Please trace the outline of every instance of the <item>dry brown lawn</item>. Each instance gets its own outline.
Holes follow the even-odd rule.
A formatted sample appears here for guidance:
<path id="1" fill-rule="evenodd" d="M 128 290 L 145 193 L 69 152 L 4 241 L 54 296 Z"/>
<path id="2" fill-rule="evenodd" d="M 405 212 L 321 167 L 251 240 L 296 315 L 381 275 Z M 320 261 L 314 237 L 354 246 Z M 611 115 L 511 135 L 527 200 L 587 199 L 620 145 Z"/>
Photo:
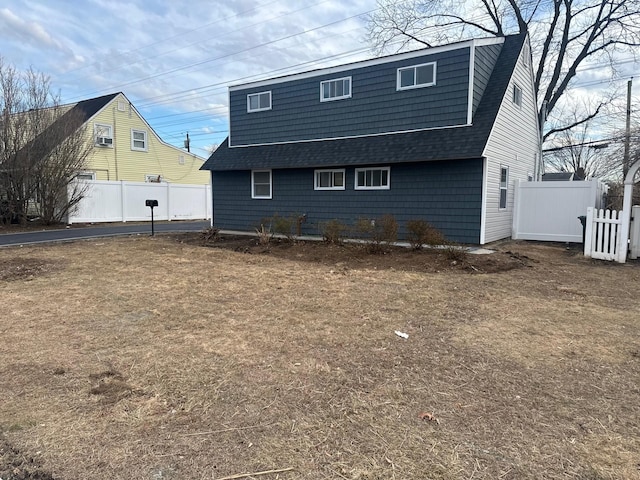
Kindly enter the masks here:
<path id="1" fill-rule="evenodd" d="M 640 264 L 597 263 L 559 245 L 507 243 L 496 248 L 502 252 L 452 264 L 441 252 L 396 252 L 370 256 L 353 248 L 316 245 L 275 246 L 265 253 L 246 248 L 208 248 L 171 236 L 122 238 L 0 250 L 0 479 L 13 479 L 343 479 L 640 479 Z M 395 330 L 409 334 L 408 340 L 395 335 Z"/>

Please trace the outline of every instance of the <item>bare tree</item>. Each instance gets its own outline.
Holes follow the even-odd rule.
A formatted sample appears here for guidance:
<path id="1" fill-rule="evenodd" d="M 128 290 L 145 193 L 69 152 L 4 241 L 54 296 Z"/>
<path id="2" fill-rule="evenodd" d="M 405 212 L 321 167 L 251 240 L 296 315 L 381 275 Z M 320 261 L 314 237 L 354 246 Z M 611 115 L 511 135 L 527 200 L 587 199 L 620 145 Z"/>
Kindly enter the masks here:
<path id="1" fill-rule="evenodd" d="M 640 0 L 470 0 L 462 2 L 457 0 L 378 0 L 379 10 L 369 17 L 368 36 L 375 49 L 380 53 L 393 47 L 398 50 L 415 43 L 431 46 L 480 35 L 502 36 L 508 34 L 529 32 L 534 62 L 534 79 L 539 105 L 540 118 L 544 118 L 553 112 L 577 75 L 579 68 L 589 61 L 608 61 L 607 69 L 615 74 L 615 62 L 622 53 L 635 58 L 635 49 L 640 43 Z M 544 139 L 594 118 L 608 101 L 604 99 L 583 117 L 566 124 L 557 123 L 545 131 Z"/>
<path id="2" fill-rule="evenodd" d="M 60 220 L 78 200 L 82 192 L 76 192 L 71 187 L 71 197 L 64 200 L 68 188 L 77 172 L 83 168 L 93 145 L 82 126 L 84 119 L 82 113 L 69 106 L 60 105 L 59 97 L 52 93 L 49 77 L 30 69 L 20 73 L 15 67 L 5 64 L 0 56 L 0 198 L 2 202 L 2 217 L 20 220 L 24 225 L 29 215 L 40 215 L 43 221 L 48 223 Z"/>

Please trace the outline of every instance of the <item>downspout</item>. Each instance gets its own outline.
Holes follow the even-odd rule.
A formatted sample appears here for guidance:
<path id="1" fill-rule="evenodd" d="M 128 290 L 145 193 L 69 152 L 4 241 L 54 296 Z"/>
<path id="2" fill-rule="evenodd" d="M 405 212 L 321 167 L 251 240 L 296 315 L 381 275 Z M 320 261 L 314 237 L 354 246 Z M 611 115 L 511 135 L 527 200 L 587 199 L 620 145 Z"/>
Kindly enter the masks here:
<path id="1" fill-rule="evenodd" d="M 117 181 L 119 180 L 118 165 L 117 144 L 116 123 L 116 107 L 115 104 L 112 108 L 113 114 L 113 136 L 114 140 L 113 145 L 114 151 L 115 173 L 115 180 Z"/>

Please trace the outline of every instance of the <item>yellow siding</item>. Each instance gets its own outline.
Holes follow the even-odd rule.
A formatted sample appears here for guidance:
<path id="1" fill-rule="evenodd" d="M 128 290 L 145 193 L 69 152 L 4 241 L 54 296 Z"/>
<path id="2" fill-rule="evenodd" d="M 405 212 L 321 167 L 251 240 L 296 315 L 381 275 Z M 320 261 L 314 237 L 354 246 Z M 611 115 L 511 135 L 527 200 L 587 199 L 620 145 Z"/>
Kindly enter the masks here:
<path id="1" fill-rule="evenodd" d="M 103 124 L 112 126 L 113 146 L 95 146 L 87 162 L 87 170 L 95 173 L 97 180 L 119 180 L 144 182 L 147 175 L 161 175 L 164 182 L 182 184 L 209 184 L 210 175 L 208 171 L 199 171 L 204 159 L 163 142 L 152 130 L 128 101 L 124 95 L 118 95 L 103 109 L 87 122 L 87 135 L 94 139 L 94 124 Z M 146 132 L 147 144 L 146 151 L 132 150 L 132 129 Z"/>

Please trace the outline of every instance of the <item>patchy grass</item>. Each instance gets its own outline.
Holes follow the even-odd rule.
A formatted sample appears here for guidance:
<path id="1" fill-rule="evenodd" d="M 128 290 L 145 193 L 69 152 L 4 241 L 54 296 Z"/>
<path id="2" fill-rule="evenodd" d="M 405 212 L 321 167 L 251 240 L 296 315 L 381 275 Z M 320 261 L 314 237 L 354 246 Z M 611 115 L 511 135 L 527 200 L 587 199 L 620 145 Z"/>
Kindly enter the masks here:
<path id="1" fill-rule="evenodd" d="M 209 248 L 187 242 L 189 236 L 125 238 L 0 250 L 0 273 L 33 259 L 49 267 L 26 276 L 0 275 L 0 291 L 4 310 L 0 323 L 0 479 L 134 479 L 221 478 L 246 473 L 289 469 L 253 477 L 268 479 L 627 479 L 640 478 L 640 329 L 639 266 L 593 262 L 563 247 L 522 243 L 503 244 L 498 254 L 464 259 L 467 265 L 452 264 L 437 252 L 395 252 L 374 256 L 337 245 L 293 244 L 288 246 Z M 406 340 L 394 334 L 395 330 L 409 334 Z"/>

